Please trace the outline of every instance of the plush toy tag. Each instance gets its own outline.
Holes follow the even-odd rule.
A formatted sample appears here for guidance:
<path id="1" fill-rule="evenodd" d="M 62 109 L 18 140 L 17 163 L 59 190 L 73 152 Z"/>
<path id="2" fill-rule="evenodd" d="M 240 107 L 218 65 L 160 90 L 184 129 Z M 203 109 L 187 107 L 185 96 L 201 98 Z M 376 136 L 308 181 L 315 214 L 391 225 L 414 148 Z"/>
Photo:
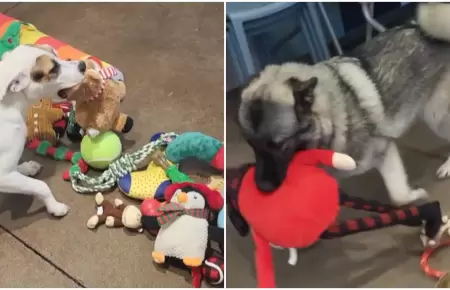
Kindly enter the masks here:
<path id="1" fill-rule="evenodd" d="M 101 206 L 97 208 L 97 215 L 102 215 L 103 213 L 103 207 Z"/>

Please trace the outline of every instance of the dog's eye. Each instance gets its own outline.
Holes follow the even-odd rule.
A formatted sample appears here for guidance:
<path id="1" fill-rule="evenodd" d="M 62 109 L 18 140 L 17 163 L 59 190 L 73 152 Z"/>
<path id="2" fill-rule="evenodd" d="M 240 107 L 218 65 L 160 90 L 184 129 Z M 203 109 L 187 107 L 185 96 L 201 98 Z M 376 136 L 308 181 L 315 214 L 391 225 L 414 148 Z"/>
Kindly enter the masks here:
<path id="1" fill-rule="evenodd" d="M 53 66 L 51 70 L 50 69 L 49 74 L 59 74 L 60 68 L 60 64 L 58 63 L 54 60 L 52 60 Z"/>

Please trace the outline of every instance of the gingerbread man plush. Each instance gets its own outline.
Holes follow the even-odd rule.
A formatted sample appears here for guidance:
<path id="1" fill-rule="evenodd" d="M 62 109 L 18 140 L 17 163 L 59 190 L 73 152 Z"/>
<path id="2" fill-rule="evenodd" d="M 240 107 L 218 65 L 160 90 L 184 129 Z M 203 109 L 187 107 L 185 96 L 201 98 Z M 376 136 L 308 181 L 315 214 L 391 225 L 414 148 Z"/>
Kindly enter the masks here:
<path id="1" fill-rule="evenodd" d="M 27 135 L 27 141 L 30 142 L 35 139 L 41 140 L 45 140 L 49 141 L 52 145 L 56 144 L 59 138 L 56 133 L 54 129 L 54 124 L 60 120 L 64 118 L 64 113 L 62 109 L 53 107 L 52 102 L 50 98 L 46 98 L 41 100 L 38 104 L 34 105 L 29 109 L 26 121 L 27 126 L 28 130 Z"/>

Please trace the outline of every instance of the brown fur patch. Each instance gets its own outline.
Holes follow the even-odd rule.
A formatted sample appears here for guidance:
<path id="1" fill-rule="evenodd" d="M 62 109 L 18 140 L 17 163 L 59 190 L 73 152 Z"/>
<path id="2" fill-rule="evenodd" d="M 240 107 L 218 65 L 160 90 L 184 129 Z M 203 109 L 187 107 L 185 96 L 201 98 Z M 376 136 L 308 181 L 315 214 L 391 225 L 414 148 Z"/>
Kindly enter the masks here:
<path id="1" fill-rule="evenodd" d="M 48 82 L 53 79 L 54 79 L 58 76 L 59 72 L 59 64 L 51 57 L 47 55 L 43 55 L 36 58 L 36 62 L 31 71 L 31 76 L 33 80 L 33 81 L 42 83 L 43 82 Z"/>

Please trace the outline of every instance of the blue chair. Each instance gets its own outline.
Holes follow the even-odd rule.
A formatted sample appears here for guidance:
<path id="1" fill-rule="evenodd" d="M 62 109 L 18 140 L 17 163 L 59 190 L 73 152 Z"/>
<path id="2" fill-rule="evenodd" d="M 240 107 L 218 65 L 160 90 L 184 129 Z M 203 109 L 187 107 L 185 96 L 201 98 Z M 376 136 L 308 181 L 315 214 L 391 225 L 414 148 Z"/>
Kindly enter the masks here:
<path id="1" fill-rule="evenodd" d="M 257 3 L 251 2 L 243 3 L 229 2 L 226 5 L 227 22 L 226 20 L 227 34 L 227 44 L 228 48 L 234 55 L 229 57 L 236 57 L 236 63 L 238 64 L 239 76 L 241 83 L 245 83 L 249 77 L 261 69 L 267 63 L 258 63 L 259 60 L 253 57 L 248 40 L 249 38 L 263 34 L 271 27 L 284 20 L 289 18 L 298 20 L 298 24 L 301 28 L 307 44 L 312 60 L 316 62 L 329 58 L 330 54 L 328 48 L 326 40 L 319 17 L 319 13 L 316 8 L 317 3 L 311 2 L 298 2 Z M 259 41 L 265 41 L 262 36 Z M 267 53 L 263 51 L 262 54 Z"/>

